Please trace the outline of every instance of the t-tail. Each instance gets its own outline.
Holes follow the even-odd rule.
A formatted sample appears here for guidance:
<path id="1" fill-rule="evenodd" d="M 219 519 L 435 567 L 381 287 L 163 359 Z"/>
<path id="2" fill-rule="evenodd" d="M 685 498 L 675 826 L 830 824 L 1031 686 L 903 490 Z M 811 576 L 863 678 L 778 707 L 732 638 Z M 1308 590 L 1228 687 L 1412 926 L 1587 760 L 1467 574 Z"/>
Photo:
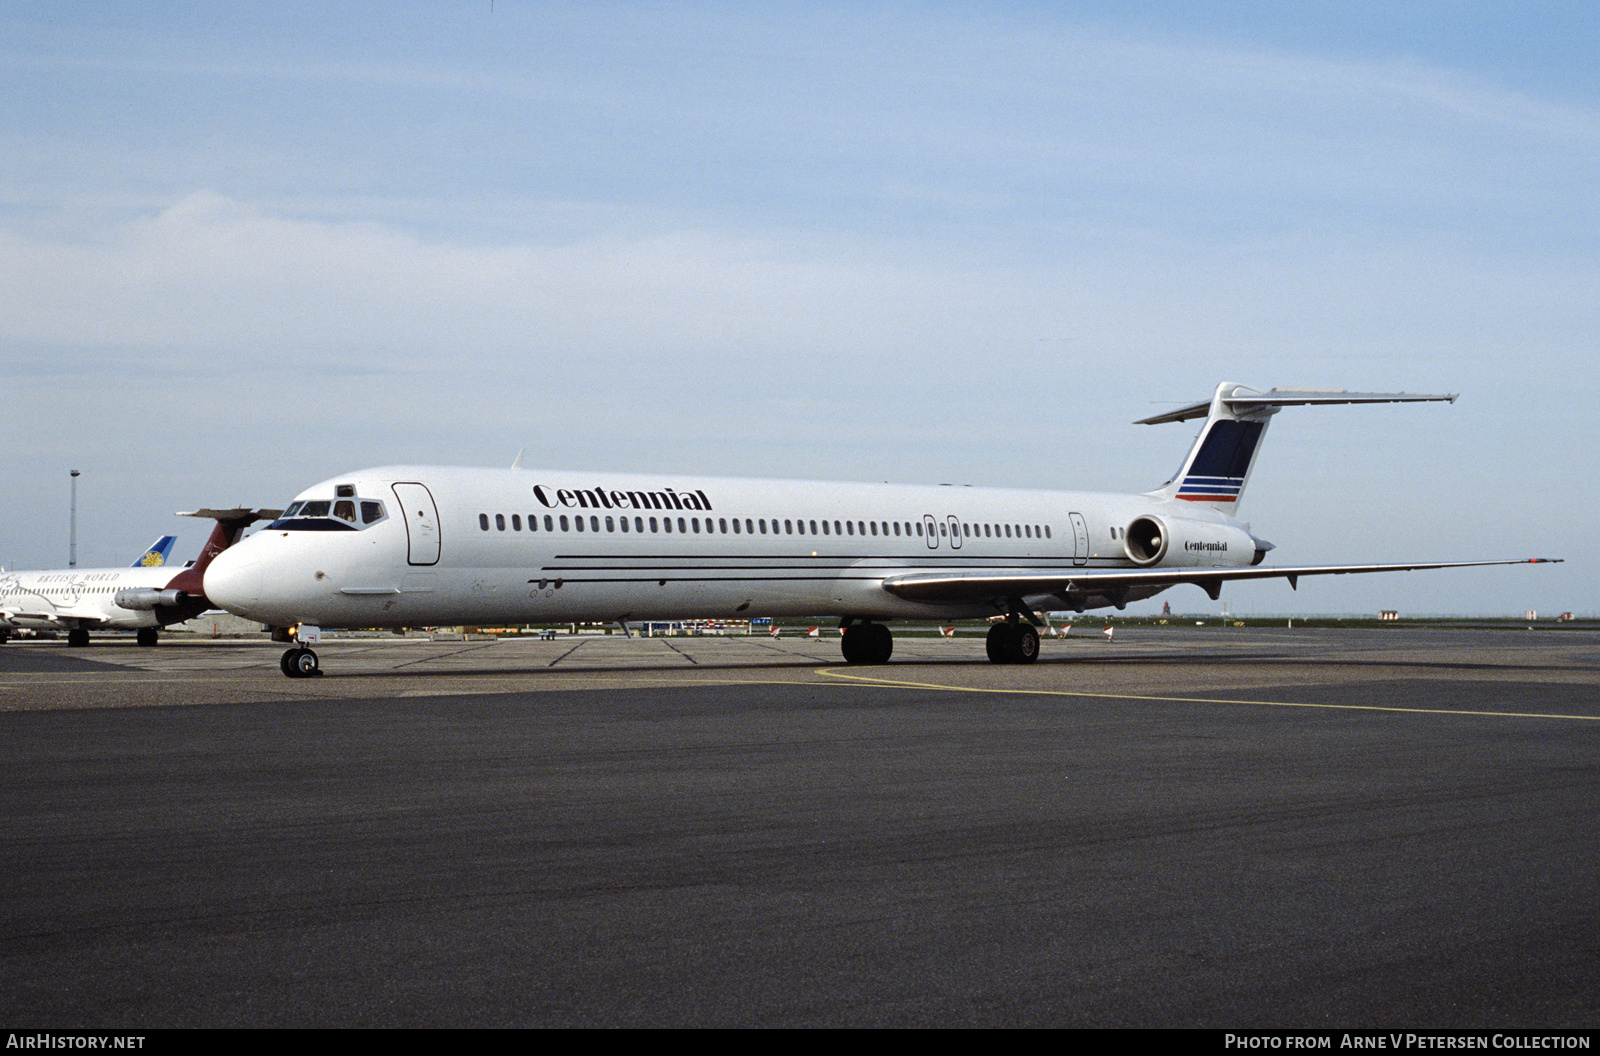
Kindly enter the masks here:
<path id="1" fill-rule="evenodd" d="M 148 548 L 131 566 L 135 568 L 146 567 L 159 567 L 165 565 L 173 548 L 176 539 L 176 535 L 164 535 Z"/>
<path id="2" fill-rule="evenodd" d="M 1262 392 L 1234 383 L 1220 383 L 1211 399 L 1134 423 L 1150 425 L 1183 421 L 1203 416 L 1207 419 L 1177 475 L 1151 494 L 1155 498 L 1201 503 L 1230 514 L 1237 510 L 1271 416 L 1285 406 L 1415 402 L 1454 402 L 1458 394 L 1360 393 L 1342 390 L 1274 389 Z"/>

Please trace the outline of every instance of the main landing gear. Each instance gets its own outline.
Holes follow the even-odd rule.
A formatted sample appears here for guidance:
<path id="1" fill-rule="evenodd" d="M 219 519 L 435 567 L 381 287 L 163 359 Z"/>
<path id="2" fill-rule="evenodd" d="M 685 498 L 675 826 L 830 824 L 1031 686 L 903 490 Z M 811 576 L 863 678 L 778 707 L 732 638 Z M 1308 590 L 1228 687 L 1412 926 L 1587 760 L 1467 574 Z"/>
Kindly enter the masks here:
<path id="1" fill-rule="evenodd" d="M 280 667 L 284 675 L 291 678 L 301 678 L 318 676 L 322 674 L 316 654 L 310 648 L 296 647 L 285 651 L 280 660 Z"/>
<path id="2" fill-rule="evenodd" d="M 986 649 L 989 660 L 995 663 L 1012 663 L 1025 664 L 1034 662 L 1038 657 L 1040 645 L 1038 633 L 1031 625 L 1018 622 L 1007 622 L 994 625 L 987 634 Z"/>
<path id="3" fill-rule="evenodd" d="M 883 624 L 846 622 L 843 628 L 841 647 L 845 661 L 850 664 L 880 664 L 887 663 L 893 651 L 893 639 L 889 628 Z"/>

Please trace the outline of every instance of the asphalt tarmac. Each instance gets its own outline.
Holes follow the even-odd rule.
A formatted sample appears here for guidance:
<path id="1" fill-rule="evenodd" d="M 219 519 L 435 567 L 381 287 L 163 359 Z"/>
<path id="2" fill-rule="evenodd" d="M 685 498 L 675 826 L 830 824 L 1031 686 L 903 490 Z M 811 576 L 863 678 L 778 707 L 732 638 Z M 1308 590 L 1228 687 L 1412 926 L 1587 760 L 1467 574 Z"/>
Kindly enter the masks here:
<path id="1" fill-rule="evenodd" d="M 847 669 L 830 638 L 571 638 L 493 642 L 377 638 L 330 642 L 319 650 L 326 677 L 289 681 L 276 668 L 281 646 L 233 641 L 0 645 L 0 1025 L 25 1029 L 380 1026 L 1064 1026 L 1374 1028 L 1594 1028 L 1600 1021 L 1600 640 L 1595 631 L 1241 629 L 1210 625 L 1053 640 L 1033 667 L 988 665 L 980 639 L 899 639 L 890 665 Z"/>

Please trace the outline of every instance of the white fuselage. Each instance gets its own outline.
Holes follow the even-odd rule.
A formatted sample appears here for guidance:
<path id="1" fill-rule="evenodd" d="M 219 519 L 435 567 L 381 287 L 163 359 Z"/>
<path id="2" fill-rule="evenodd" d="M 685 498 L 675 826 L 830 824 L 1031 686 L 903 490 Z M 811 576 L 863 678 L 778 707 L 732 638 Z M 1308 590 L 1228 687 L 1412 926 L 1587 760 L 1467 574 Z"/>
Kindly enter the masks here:
<path id="1" fill-rule="evenodd" d="M 909 601 L 883 589 L 884 579 L 902 574 L 1134 568 L 1121 532 L 1142 514 L 1190 525 L 1200 541 L 1173 547 L 1161 567 L 1243 566 L 1259 558 L 1247 532 L 1231 518 L 1204 505 L 1133 495 L 931 486 L 392 465 L 344 474 L 303 491 L 280 519 L 219 555 L 206 571 L 205 593 L 216 605 L 275 626 L 388 627 L 497 622 L 596 621 L 773 616 L 937 619 L 996 615 L 992 604 Z M 1126 593 L 1118 602 L 1158 593 L 1162 585 Z"/>

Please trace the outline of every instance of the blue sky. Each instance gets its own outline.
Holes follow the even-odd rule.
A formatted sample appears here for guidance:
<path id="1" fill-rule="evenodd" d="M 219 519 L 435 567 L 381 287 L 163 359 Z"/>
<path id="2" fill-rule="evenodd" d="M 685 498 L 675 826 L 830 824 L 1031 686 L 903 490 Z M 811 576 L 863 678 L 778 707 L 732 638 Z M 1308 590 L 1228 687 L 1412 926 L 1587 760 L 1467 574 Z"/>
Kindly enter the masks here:
<path id="1" fill-rule="evenodd" d="M 1275 421 L 1243 510 L 1285 563 L 1565 556 L 1565 566 L 1229 588 L 1232 611 L 1596 612 L 1594 500 L 1586 493 L 1600 346 L 1600 12 L 1585 4 L 571 4 L 567 3 L 0 5 L 0 368 L 12 418 L 0 558 L 10 568 L 65 564 L 68 468 L 80 468 L 79 564 L 123 563 L 167 530 L 191 556 L 204 531 L 169 514 L 199 505 L 278 505 L 309 483 L 358 466 L 404 461 L 505 465 L 525 445 L 529 465 L 1142 491 L 1165 480 L 1191 438 L 1186 426 L 1132 427 L 1131 420 L 1208 396 L 1217 382 L 1463 393 L 1457 405 L 1286 411 Z M 1207 608 L 1199 591 L 1181 591 L 1174 605 Z"/>

